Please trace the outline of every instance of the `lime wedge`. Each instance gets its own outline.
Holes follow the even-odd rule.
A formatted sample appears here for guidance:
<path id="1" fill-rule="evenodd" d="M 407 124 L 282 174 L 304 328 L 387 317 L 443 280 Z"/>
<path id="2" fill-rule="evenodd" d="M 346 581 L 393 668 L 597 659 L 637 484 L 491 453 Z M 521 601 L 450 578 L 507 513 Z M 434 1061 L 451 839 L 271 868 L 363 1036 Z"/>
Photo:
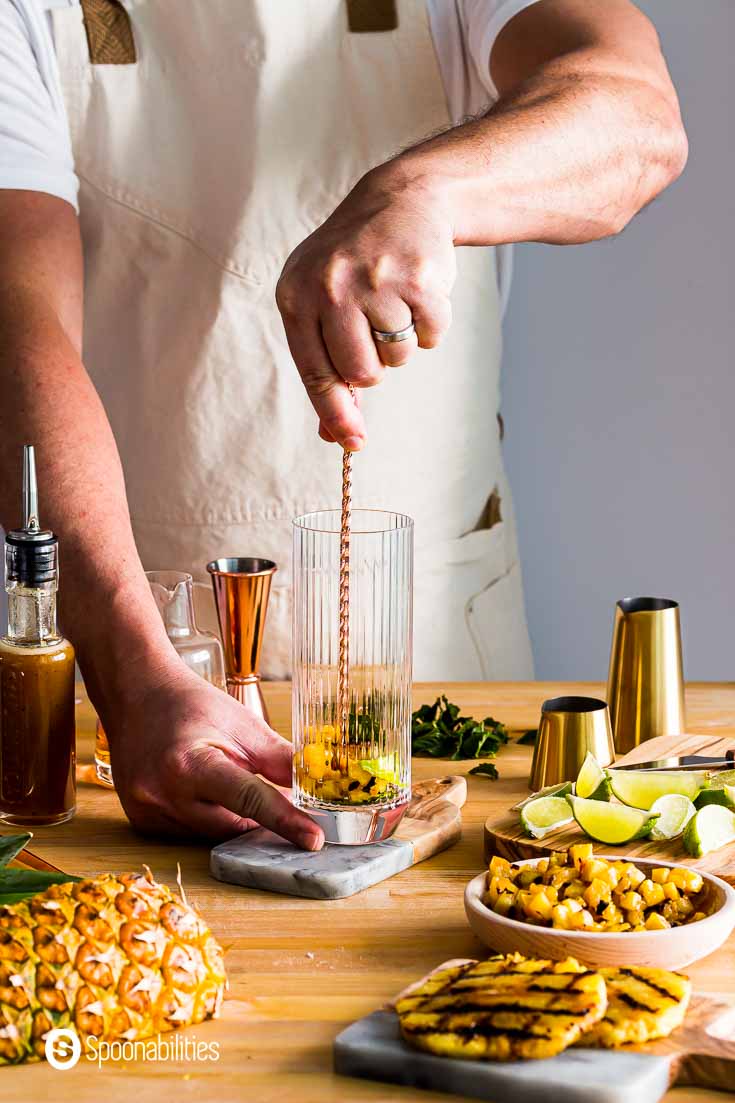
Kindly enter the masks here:
<path id="1" fill-rule="evenodd" d="M 640 809 L 650 809 L 654 802 L 661 796 L 672 794 L 684 796 L 693 801 L 698 794 L 707 784 L 707 774 L 703 771 L 667 771 L 635 770 L 627 771 L 613 769 L 609 771 L 613 794 L 625 804 Z"/>
<path id="2" fill-rule="evenodd" d="M 683 836 L 684 849 L 692 856 L 699 857 L 735 841 L 735 812 L 721 805 L 710 804 L 696 812 L 685 828 Z"/>
<path id="3" fill-rule="evenodd" d="M 588 836 L 599 842 L 610 845 L 622 844 L 647 836 L 658 818 L 658 814 L 627 806 L 568 795 L 567 799 L 572 809 L 574 817 L 579 825 Z"/>
<path id="4" fill-rule="evenodd" d="M 610 801 L 611 785 L 607 774 L 602 768 L 592 754 L 588 752 L 577 776 L 574 791 L 577 796 L 587 799 Z"/>
<path id="5" fill-rule="evenodd" d="M 511 810 L 520 810 L 530 803 L 542 797 L 549 797 L 551 796 L 564 797 L 573 790 L 573 782 L 566 781 L 547 786 L 536 792 L 530 795 L 520 802 L 513 806 Z"/>
<path id="6" fill-rule="evenodd" d="M 695 814 L 696 809 L 690 798 L 677 794 L 665 794 L 657 799 L 651 807 L 650 812 L 659 814 L 659 818 L 654 824 L 650 833 L 650 839 L 658 841 L 671 839 L 680 835 L 689 821 Z"/>
<path id="7" fill-rule="evenodd" d="M 708 773 L 708 786 L 713 789 L 722 788 L 725 786 L 735 786 L 735 769 L 723 771 L 712 771 Z"/>
<path id="8" fill-rule="evenodd" d="M 721 787 L 702 790 L 694 802 L 697 810 L 711 804 L 720 805 L 735 810 L 735 786 L 727 784 Z"/>
<path id="9" fill-rule="evenodd" d="M 379 780 L 383 780 L 393 784 L 399 784 L 401 780 L 396 765 L 396 755 L 390 754 L 371 759 L 359 761 L 359 766 L 364 770 Z"/>
<path id="10" fill-rule="evenodd" d="M 527 803 L 521 811 L 521 822 L 527 834 L 538 839 L 542 838 L 552 830 L 572 821 L 573 817 L 566 799 L 558 796 L 542 796 Z"/>

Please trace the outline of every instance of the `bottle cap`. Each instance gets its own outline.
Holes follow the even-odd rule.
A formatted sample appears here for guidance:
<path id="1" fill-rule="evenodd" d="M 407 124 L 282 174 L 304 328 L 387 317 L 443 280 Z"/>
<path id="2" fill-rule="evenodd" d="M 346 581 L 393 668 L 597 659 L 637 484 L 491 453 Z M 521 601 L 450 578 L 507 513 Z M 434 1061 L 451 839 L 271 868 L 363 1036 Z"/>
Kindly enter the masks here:
<path id="1" fill-rule="evenodd" d="M 38 496 L 34 447 L 26 444 L 23 459 L 23 511 L 24 523 L 22 528 L 7 532 L 5 538 L 6 582 L 18 582 L 32 586 L 56 580 L 58 569 L 58 541 L 54 533 L 40 527 L 38 512 Z"/>

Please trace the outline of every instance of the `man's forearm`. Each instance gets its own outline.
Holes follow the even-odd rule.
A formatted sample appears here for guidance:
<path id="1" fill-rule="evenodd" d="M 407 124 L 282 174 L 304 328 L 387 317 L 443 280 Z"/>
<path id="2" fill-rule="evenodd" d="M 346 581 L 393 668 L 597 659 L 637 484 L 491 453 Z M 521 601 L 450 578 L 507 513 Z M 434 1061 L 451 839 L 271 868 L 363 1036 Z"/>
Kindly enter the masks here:
<path id="1" fill-rule="evenodd" d="M 585 242 L 616 233 L 682 171 L 688 150 L 675 95 L 663 62 L 651 39 L 652 29 L 638 12 L 632 12 L 631 29 L 643 40 L 629 58 L 614 45 L 583 45 L 546 60 L 525 79 L 513 84 L 489 113 L 405 152 L 383 168 L 387 188 L 409 188 L 437 196 L 451 213 L 456 245 L 489 244 L 531 240 L 560 244 Z"/>
<path id="2" fill-rule="evenodd" d="M 62 629 L 74 643 L 95 704 L 125 692 L 136 670 L 154 670 L 167 662 L 171 650 L 141 568 L 130 525 L 121 466 L 105 412 L 79 357 L 80 304 L 50 295 L 43 268 L 55 243 L 51 233 L 44 238 L 45 261 L 38 260 L 34 281 L 26 279 L 22 265 L 0 263 L 0 472 L 0 522 L 6 529 L 20 522 L 20 460 L 23 443 L 36 444 L 42 521 L 60 536 L 61 575 L 60 612 Z M 75 278 L 66 253 L 63 259 L 67 283 L 73 286 Z"/>

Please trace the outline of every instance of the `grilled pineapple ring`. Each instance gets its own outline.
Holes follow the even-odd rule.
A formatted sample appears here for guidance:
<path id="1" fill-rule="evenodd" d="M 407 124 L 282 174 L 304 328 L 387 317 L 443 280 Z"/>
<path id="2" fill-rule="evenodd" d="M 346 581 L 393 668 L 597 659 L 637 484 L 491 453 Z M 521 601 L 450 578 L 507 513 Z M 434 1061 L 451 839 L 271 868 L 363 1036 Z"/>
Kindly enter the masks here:
<path id="1" fill-rule="evenodd" d="M 591 1028 L 578 1043 L 579 1045 L 615 1048 L 627 1044 L 643 1044 L 650 1040 L 668 1036 L 684 1020 L 691 993 L 691 982 L 684 975 L 650 967 L 626 968 L 604 968 L 600 970 L 607 988 L 608 1004 L 604 1017 Z"/>
<path id="2" fill-rule="evenodd" d="M 396 1007 L 404 1039 L 412 1046 L 438 1055 L 466 1059 L 509 1060 L 517 1058 L 544 1058 L 556 1055 L 577 1040 L 583 1032 L 604 1017 L 607 1003 L 605 983 L 599 972 L 587 970 L 572 958 L 560 963 L 547 960 L 528 960 L 517 954 L 499 955 L 482 962 L 472 961 L 438 971 L 398 1000 Z"/>

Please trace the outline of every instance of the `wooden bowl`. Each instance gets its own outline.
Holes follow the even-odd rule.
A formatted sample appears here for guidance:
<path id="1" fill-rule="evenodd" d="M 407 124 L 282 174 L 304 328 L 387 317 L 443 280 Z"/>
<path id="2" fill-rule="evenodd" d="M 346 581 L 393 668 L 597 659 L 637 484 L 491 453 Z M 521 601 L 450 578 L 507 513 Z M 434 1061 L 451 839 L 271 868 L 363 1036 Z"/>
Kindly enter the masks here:
<path id="1" fill-rule="evenodd" d="M 507 953 L 517 951 L 526 956 L 561 960 L 569 956 L 588 966 L 650 966 L 673 970 L 680 969 L 714 952 L 728 937 L 735 928 L 735 890 L 719 877 L 702 873 L 714 911 L 708 917 L 691 924 L 660 931 L 625 932 L 570 931 L 533 925 L 496 914 L 481 901 L 486 888 L 486 871 L 468 882 L 465 892 L 465 910 L 472 931 L 483 943 L 497 952 Z M 634 864 L 643 870 L 656 867 L 676 868 L 682 864 L 637 858 Z M 517 866 L 535 866 L 542 858 L 513 863 Z"/>

